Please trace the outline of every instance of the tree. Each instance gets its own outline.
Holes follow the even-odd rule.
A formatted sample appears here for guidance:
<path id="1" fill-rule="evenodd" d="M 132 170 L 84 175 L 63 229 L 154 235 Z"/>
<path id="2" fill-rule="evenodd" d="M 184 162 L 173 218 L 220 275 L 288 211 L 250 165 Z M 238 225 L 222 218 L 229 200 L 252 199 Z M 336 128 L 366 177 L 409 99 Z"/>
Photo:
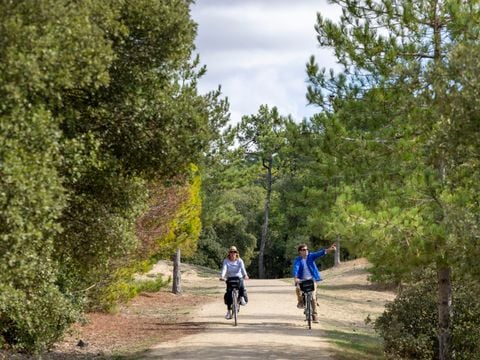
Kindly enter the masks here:
<path id="1" fill-rule="evenodd" d="M 268 232 L 269 216 L 270 206 L 272 191 L 272 185 L 275 181 L 274 170 L 274 157 L 277 156 L 280 150 L 285 143 L 284 132 L 287 124 L 293 120 L 289 117 L 284 117 L 280 115 L 275 107 L 270 110 L 267 105 L 261 105 L 257 114 L 243 117 L 241 121 L 233 130 L 238 142 L 241 155 L 246 159 L 251 158 L 259 161 L 265 172 L 263 182 L 266 193 L 264 204 L 263 220 L 260 237 L 258 259 L 258 273 L 260 278 L 265 278 L 265 273 L 264 258 Z"/>
<path id="2" fill-rule="evenodd" d="M 288 251 L 285 255 L 289 258 L 296 256 L 296 250 L 299 243 L 307 243 L 312 247 L 324 246 L 338 240 L 338 236 L 335 231 L 331 232 L 327 231 L 327 223 L 330 219 L 331 210 L 334 205 L 338 190 L 339 182 L 337 178 L 339 169 L 335 155 L 325 145 L 328 141 L 324 136 L 323 127 L 317 127 L 317 123 L 310 121 L 305 121 L 301 123 L 288 126 L 286 134 L 286 145 L 282 151 L 282 158 L 285 164 L 282 168 L 282 173 L 276 190 L 279 194 L 279 199 L 276 205 L 279 216 L 283 217 L 281 233 L 284 238 L 288 239 Z"/>
<path id="3" fill-rule="evenodd" d="M 159 1 L 111 2 L 109 10 L 116 16 L 104 22 L 102 8 L 92 12 L 91 21 L 102 28 L 99 34 L 110 46 L 113 56 L 108 65 L 108 83 L 104 86 L 77 89 L 62 94 L 64 100 L 57 110 L 62 118 L 62 129 L 66 144 L 75 144 L 65 148 L 64 154 L 66 161 L 60 169 L 65 178 L 64 185 L 71 196 L 62 218 L 63 231 L 57 242 L 58 259 L 68 278 L 61 278 L 63 286 L 78 291 L 89 287 L 91 296 L 107 282 L 105 275 L 129 262 L 138 245 L 134 225 L 145 209 L 149 181 L 164 182 L 188 172 L 191 164 L 200 160 L 226 119 L 224 112 L 226 104 L 219 98 L 219 91 L 200 96 L 197 91 L 197 80 L 206 70 L 199 67 L 198 59 L 192 57 L 196 27 L 189 14 L 190 2 L 181 0 Z"/>
<path id="4" fill-rule="evenodd" d="M 71 300 L 71 293 L 62 291 L 57 282 L 60 270 L 54 261 L 56 237 L 63 231 L 59 220 L 68 200 L 68 194 L 65 190 L 61 172 L 63 144 L 60 119 L 53 106 L 61 101 L 63 92 L 79 88 L 97 88 L 107 84 L 108 62 L 113 60 L 113 54 L 106 39 L 97 36 L 100 29 L 89 21 L 90 9 L 88 4 L 67 4 L 63 1 L 49 1 L 35 2 L 27 1 L 22 2 L 1 2 L 0 7 L 0 96 L 0 291 L 0 342 L 8 344 L 17 349 L 33 352 L 43 350 L 51 346 L 75 319 L 78 309 Z M 104 19 L 112 13 L 105 10 Z"/>
<path id="5" fill-rule="evenodd" d="M 469 261 L 470 254 L 459 249 L 471 248 L 471 236 L 458 228 L 457 219 L 476 208 L 472 174 L 478 174 L 477 161 L 478 141 L 471 138 L 471 131 L 479 126 L 475 123 L 476 103 L 468 103 L 458 100 L 464 95 L 469 99 L 471 92 L 471 82 L 478 83 L 469 71 L 468 80 L 457 71 L 462 67 L 471 68 L 469 58 L 461 59 L 457 56 L 478 41 L 478 9 L 476 5 L 459 1 L 414 1 L 397 2 L 386 0 L 375 2 L 367 1 L 333 0 L 344 10 L 339 25 L 325 19 L 319 13 L 316 28 L 320 45 L 333 48 L 340 64 L 344 66 L 343 74 L 336 76 L 319 69 L 313 58 L 307 66 L 311 85 L 308 91 L 308 100 L 322 107 L 327 115 L 318 118 L 326 129 L 326 136 L 332 136 L 337 147 L 345 156 L 349 148 L 350 163 L 356 174 L 353 191 L 344 206 L 345 216 L 356 230 L 357 247 L 367 253 L 374 263 L 403 278 L 416 268 L 432 265 L 436 268 L 438 287 L 438 334 L 440 359 L 451 359 L 450 343 L 451 333 L 450 319 L 452 298 L 451 287 L 452 268 L 462 261 Z M 472 217 L 468 215 L 469 227 L 476 227 Z M 467 209 L 459 210 L 462 202 Z M 469 168 L 469 174 L 460 169 Z"/>
<path id="6" fill-rule="evenodd" d="M 205 258 L 211 257 L 215 260 L 202 263 L 202 265 L 206 265 L 210 263 L 213 268 L 218 267 L 221 263 L 229 246 L 234 245 L 237 247 L 246 266 L 249 266 L 255 254 L 255 248 L 257 244 L 257 236 L 262 212 L 261 205 L 263 198 L 263 192 L 261 187 L 255 186 L 248 186 L 232 189 L 227 189 L 212 193 L 206 194 L 203 204 L 204 211 L 202 215 L 202 221 L 204 232 L 199 242 L 199 253 L 195 253 L 195 261 L 196 257 Z"/>
<path id="7" fill-rule="evenodd" d="M 137 260 L 139 241 L 136 235 L 135 221 L 147 210 L 148 184 L 152 181 L 164 182 L 190 171 L 190 164 L 199 162 L 227 120 L 227 103 L 221 99 L 219 90 L 202 95 L 197 92 L 197 80 L 206 70 L 193 55 L 196 25 L 190 17 L 189 0 L 79 2 L 42 0 L 0 3 L 0 93 L 2 101 L 0 108 L 0 250 L 0 292 L 10 296 L 0 296 L 0 341 L 32 351 L 48 347 L 74 319 L 74 309 L 92 305 L 91 300 L 112 283 L 113 273 Z M 49 319 L 42 319 L 47 297 L 51 308 Z"/>

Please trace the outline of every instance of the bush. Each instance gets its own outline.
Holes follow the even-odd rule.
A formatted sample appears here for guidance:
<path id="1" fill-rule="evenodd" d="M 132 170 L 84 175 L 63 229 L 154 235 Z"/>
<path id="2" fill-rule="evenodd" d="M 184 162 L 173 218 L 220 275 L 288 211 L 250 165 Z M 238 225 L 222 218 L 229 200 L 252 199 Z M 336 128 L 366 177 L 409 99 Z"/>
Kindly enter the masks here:
<path id="1" fill-rule="evenodd" d="M 95 300 L 94 305 L 89 306 L 91 310 L 98 310 L 110 312 L 114 311 L 118 305 L 127 303 L 134 298 L 141 292 L 156 292 L 165 287 L 171 282 L 171 278 L 164 280 L 160 273 L 156 278 L 141 280 L 135 280 L 135 271 L 139 270 L 139 266 L 135 267 L 126 268 L 119 270 L 114 274 L 114 278 L 108 281 L 108 285 L 98 290 L 95 295 L 91 295 L 90 298 Z"/>
<path id="2" fill-rule="evenodd" d="M 384 338 L 384 350 L 388 359 L 404 359 L 427 360 L 436 359 L 438 352 L 437 327 L 437 290 L 435 276 L 427 276 L 417 283 L 408 287 L 391 303 L 387 304 L 385 312 L 375 321 L 375 329 Z M 463 280 L 459 280 L 454 283 L 453 290 L 452 347 L 456 360 L 480 360 L 480 304 L 471 300 L 477 298 L 480 294 L 480 287 L 474 283 Z"/>
<path id="3" fill-rule="evenodd" d="M 385 312 L 375 322 L 375 329 L 384 338 L 384 350 L 388 359 L 403 359 L 428 360 L 433 359 L 435 352 L 438 347 L 436 336 L 436 325 L 437 321 L 436 314 L 435 285 L 434 281 L 425 281 L 411 286 L 406 289 L 391 303 L 387 304 Z"/>
<path id="4" fill-rule="evenodd" d="M 68 301 L 63 296 L 56 287 L 51 286 L 28 293 L 14 289 L 8 286 L 3 286 L 0 290 L 0 344 L 8 344 L 14 351 L 24 351 L 30 353 L 37 353 L 48 349 L 57 341 L 61 338 L 65 331 L 77 318 L 78 314 Z"/>
<path id="5" fill-rule="evenodd" d="M 171 277 L 169 277 L 165 281 L 160 273 L 156 278 L 151 279 L 147 280 L 138 280 L 134 282 L 134 285 L 136 289 L 137 293 L 145 292 L 150 293 L 157 292 L 171 283 Z"/>
<path id="6" fill-rule="evenodd" d="M 455 360 L 480 360 L 480 304 L 477 300 L 480 295 L 480 287 L 476 282 L 472 281 L 463 284 L 455 288 L 454 297 L 454 318 L 452 338 L 452 347 L 455 352 Z"/>

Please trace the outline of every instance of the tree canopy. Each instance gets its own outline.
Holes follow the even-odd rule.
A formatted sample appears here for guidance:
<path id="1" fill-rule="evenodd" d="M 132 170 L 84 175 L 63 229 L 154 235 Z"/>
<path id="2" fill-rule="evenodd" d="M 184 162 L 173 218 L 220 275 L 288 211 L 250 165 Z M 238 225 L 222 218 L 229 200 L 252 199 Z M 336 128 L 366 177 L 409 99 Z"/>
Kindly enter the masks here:
<path id="1" fill-rule="evenodd" d="M 332 221 L 339 234 L 353 239 L 356 247 L 376 265 L 378 274 L 391 275 L 405 280 L 417 269 L 432 266 L 436 269 L 438 278 L 438 312 L 439 359 L 449 359 L 452 353 L 449 344 L 451 333 L 450 323 L 451 281 L 452 268 L 461 267 L 479 255 L 471 246 L 479 242 L 470 235 L 475 221 L 463 226 L 478 210 L 473 179 L 477 176 L 478 140 L 472 138 L 470 134 L 478 132 L 476 101 L 466 103 L 459 98 L 471 98 L 472 77 L 467 84 L 458 69 L 463 68 L 469 73 L 469 56 L 462 60 L 457 56 L 467 48 L 475 54 L 478 40 L 478 8 L 470 3 L 455 1 L 415 1 L 395 2 L 387 0 L 377 1 L 331 1 L 340 5 L 343 11 L 338 25 L 318 14 L 316 29 L 320 46 L 332 47 L 344 71 L 337 75 L 320 68 L 312 57 L 307 67 L 310 80 L 308 99 L 324 109 L 324 114 L 316 117 L 338 159 L 342 161 L 343 195 L 338 198 Z M 478 272 L 475 266 L 465 272 Z"/>
<path id="2" fill-rule="evenodd" d="M 196 25 L 190 17 L 190 0 L 77 2 L 43 0 L 39 1 L 3 2 L 0 6 L 0 98 L 0 250 L 0 339 L 14 346 L 32 351 L 48 347 L 75 318 L 75 310 L 109 286 L 114 271 L 131 263 L 139 243 L 135 222 L 148 208 L 149 182 L 164 182 L 190 172 L 190 164 L 200 162 L 228 118 L 228 105 L 218 90 L 202 95 L 197 90 L 198 78 L 205 72 L 194 52 Z M 43 308 L 50 309 L 46 318 Z"/>

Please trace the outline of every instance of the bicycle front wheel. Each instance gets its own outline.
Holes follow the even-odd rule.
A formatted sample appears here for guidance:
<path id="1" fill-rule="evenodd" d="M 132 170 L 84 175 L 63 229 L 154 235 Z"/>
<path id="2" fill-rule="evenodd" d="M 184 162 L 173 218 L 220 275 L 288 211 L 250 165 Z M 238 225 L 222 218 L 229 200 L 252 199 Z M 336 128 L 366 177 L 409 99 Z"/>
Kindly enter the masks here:
<path id="1" fill-rule="evenodd" d="M 305 304 L 306 308 L 306 319 L 308 324 L 308 328 L 311 329 L 312 317 L 312 295 L 309 291 L 306 296 L 306 300 Z"/>
<path id="2" fill-rule="evenodd" d="M 235 289 L 232 293 L 233 301 L 232 305 L 232 309 L 234 321 L 234 326 L 237 326 L 238 322 L 237 323 L 238 313 L 239 309 L 238 290 Z"/>

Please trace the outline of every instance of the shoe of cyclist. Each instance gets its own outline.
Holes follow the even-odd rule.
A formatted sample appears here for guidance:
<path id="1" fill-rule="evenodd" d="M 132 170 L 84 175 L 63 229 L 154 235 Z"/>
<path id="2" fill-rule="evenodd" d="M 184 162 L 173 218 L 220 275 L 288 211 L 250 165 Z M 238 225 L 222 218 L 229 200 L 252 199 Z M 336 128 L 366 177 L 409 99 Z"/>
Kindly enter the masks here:
<path id="1" fill-rule="evenodd" d="M 232 319 L 232 315 L 230 310 L 228 311 L 227 312 L 225 316 L 225 319 L 230 320 L 228 319 Z"/>
<path id="2" fill-rule="evenodd" d="M 243 296 L 241 297 L 240 298 L 240 305 L 245 306 L 247 303 L 245 300 Z"/>
<path id="3" fill-rule="evenodd" d="M 318 317 L 315 315 L 313 315 L 312 320 L 313 323 L 318 323 L 319 321 L 318 322 Z"/>

